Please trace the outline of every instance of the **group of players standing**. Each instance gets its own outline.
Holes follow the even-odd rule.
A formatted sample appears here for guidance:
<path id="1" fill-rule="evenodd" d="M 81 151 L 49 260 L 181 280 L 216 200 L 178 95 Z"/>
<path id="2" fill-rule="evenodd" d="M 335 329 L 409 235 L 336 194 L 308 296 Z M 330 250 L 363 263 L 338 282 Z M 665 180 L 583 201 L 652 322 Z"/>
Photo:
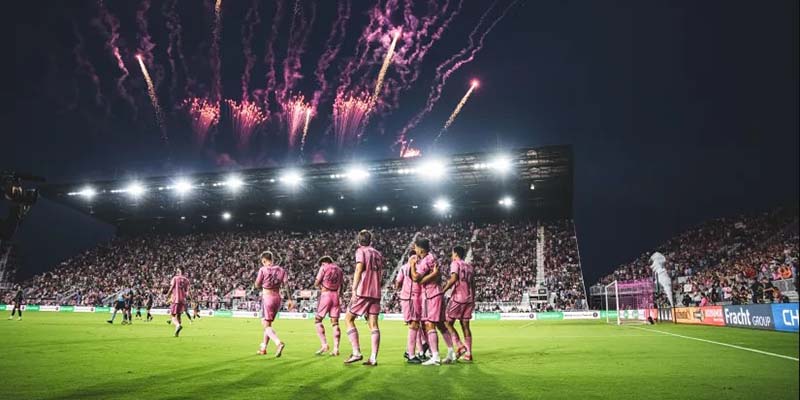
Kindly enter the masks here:
<path id="1" fill-rule="evenodd" d="M 430 251 L 430 240 L 419 236 L 414 243 L 414 253 L 401 268 L 394 282 L 399 294 L 403 317 L 408 327 L 407 346 L 404 356 L 409 364 L 436 365 L 453 363 L 458 359 L 472 361 L 472 337 L 470 321 L 474 306 L 474 268 L 465 261 L 466 253 L 464 246 L 452 247 L 450 268 L 447 281 L 442 285 L 439 263 Z M 346 333 L 352 348 L 351 354 L 343 363 L 352 364 L 363 360 L 355 319 L 365 316 L 371 335 L 371 353 L 363 365 L 376 367 L 381 335 L 378 323 L 382 291 L 381 279 L 384 265 L 383 255 L 372 246 L 373 238 L 371 232 L 364 230 L 358 232 L 352 295 L 345 317 Z M 344 277 L 342 269 L 328 255 L 319 259 L 320 267 L 314 284 L 321 291 L 314 325 L 322 346 L 315 354 L 338 356 L 341 333 L 339 326 Z M 270 340 L 276 344 L 275 357 L 280 357 L 287 344 L 278 337 L 273 325 L 283 298 L 288 298 L 286 287 L 288 274 L 284 268 L 274 264 L 275 258 L 272 252 L 267 251 L 260 254 L 261 265 L 254 286 L 261 291 L 261 308 L 263 335 L 258 354 L 266 355 Z M 170 312 L 177 337 L 182 329 L 181 315 L 186 309 L 190 283 L 179 268 L 170 283 L 168 298 L 171 302 Z M 330 317 L 333 333 L 333 349 L 329 349 L 322 321 L 326 316 Z M 439 353 L 439 337 L 437 329 L 447 346 L 447 354 L 443 359 Z M 463 343 L 455 326 L 457 320 L 462 327 Z M 451 289 L 453 294 L 445 305 L 444 293 Z"/>

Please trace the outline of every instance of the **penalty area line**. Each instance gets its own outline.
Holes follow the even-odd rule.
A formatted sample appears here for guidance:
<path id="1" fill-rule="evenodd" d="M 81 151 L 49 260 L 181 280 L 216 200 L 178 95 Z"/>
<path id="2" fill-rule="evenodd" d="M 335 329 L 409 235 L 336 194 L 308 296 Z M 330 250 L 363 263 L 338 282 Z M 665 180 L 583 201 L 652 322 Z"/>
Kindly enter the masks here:
<path id="1" fill-rule="evenodd" d="M 636 327 L 630 327 L 632 328 L 647 331 L 660 333 L 666 335 L 708 343 L 714 344 L 718 345 L 761 354 L 790 360 L 795 361 L 800 361 L 798 358 L 769 352 L 750 348 L 731 344 L 687 336 L 659 330 L 646 328 Z"/>

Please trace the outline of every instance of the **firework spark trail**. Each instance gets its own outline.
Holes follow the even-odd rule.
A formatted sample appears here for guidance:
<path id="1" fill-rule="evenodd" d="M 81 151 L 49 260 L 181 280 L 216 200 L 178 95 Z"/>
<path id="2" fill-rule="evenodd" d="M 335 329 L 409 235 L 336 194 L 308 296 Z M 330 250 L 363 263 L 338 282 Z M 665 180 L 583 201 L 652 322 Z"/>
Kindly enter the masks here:
<path id="1" fill-rule="evenodd" d="M 360 138 L 364 127 L 364 123 L 370 106 L 371 100 L 368 95 L 363 94 L 361 95 L 338 95 L 333 105 L 333 124 L 334 132 L 338 148 L 342 148 L 346 141 L 352 140 L 354 138 Z"/>
<path id="2" fill-rule="evenodd" d="M 146 82 L 150 99 L 153 106 L 157 122 L 162 133 L 162 138 L 165 142 L 169 142 L 166 133 L 162 111 L 161 111 L 153 82 L 144 62 L 143 56 L 137 53 L 136 57 Z"/>
<path id="3" fill-rule="evenodd" d="M 73 32 L 76 37 L 76 44 L 73 49 L 73 53 L 75 57 L 76 63 L 78 68 L 82 69 L 91 81 L 94 87 L 95 93 L 95 103 L 98 107 L 104 105 L 103 98 L 100 86 L 100 80 L 93 65 L 87 57 L 85 52 L 84 37 L 80 32 L 76 23 L 72 21 Z M 106 106 L 106 114 L 109 110 Z"/>
<path id="4" fill-rule="evenodd" d="M 469 36 L 469 45 L 442 63 L 437 67 L 433 85 L 427 99 L 425 107 L 416 114 L 404 127 L 401 131 L 395 143 L 401 145 L 401 148 L 405 146 L 406 138 L 409 131 L 418 125 L 425 116 L 431 111 L 433 107 L 440 98 L 445 84 L 449 77 L 462 66 L 472 61 L 477 53 L 482 49 L 484 40 L 494 27 L 519 0 L 513 0 L 502 12 L 482 33 L 480 29 L 486 18 L 496 5 L 495 1 L 480 18 L 478 23 Z M 475 37 L 481 32 L 478 38 L 477 43 Z"/>
<path id="5" fill-rule="evenodd" d="M 217 102 L 221 101 L 221 70 L 220 47 L 222 24 L 222 0 L 216 0 L 214 11 L 214 21 L 212 33 L 212 42 L 210 50 L 210 64 L 212 75 L 212 101 Z"/>
<path id="6" fill-rule="evenodd" d="M 265 100 L 268 99 L 268 95 L 275 90 L 276 86 L 275 54 L 274 49 L 274 44 L 278 35 L 280 26 L 282 21 L 282 17 L 284 8 L 284 0 L 280 0 L 276 2 L 276 9 L 271 26 L 271 32 L 266 44 L 264 60 L 267 67 L 266 82 L 266 93 Z"/>
<path id="7" fill-rule="evenodd" d="M 312 114 L 312 109 L 310 106 L 306 111 L 305 121 L 303 129 L 303 133 L 300 147 L 301 155 L 304 150 L 309 128 L 310 121 Z"/>
<path id="8" fill-rule="evenodd" d="M 171 0 L 164 3 L 162 10 L 165 16 L 165 24 L 167 29 L 169 41 L 166 51 L 171 70 L 171 77 L 170 94 L 172 99 L 176 99 L 177 79 L 177 72 L 175 62 L 175 53 L 177 56 L 186 84 L 184 88 L 184 92 L 189 92 L 189 78 L 182 47 L 182 36 L 181 32 L 182 28 L 180 18 L 176 8 L 178 0 Z"/>
<path id="9" fill-rule="evenodd" d="M 193 132 L 195 133 L 194 142 L 199 147 L 203 146 L 208 136 L 210 129 L 218 123 L 220 114 L 220 108 L 218 103 L 212 103 L 206 99 L 198 98 L 193 98 L 185 100 L 184 105 L 187 109 Z"/>
<path id="10" fill-rule="evenodd" d="M 105 47 L 112 55 L 122 73 L 116 80 L 116 87 L 119 94 L 130 106 L 134 113 L 134 119 L 138 111 L 134 99 L 127 91 L 125 87 L 124 82 L 129 75 L 129 72 L 122 58 L 118 43 L 119 35 L 118 31 L 120 26 L 119 21 L 114 15 L 109 12 L 102 0 L 97 2 L 98 8 L 99 19 L 94 20 L 93 24 L 99 29 L 107 39 Z"/>
<path id="11" fill-rule="evenodd" d="M 295 4 L 295 14 L 292 20 L 292 25 L 290 29 L 289 40 L 286 56 L 283 63 L 283 85 L 278 96 L 280 102 L 288 99 L 290 91 L 294 88 L 295 84 L 302 78 L 301 69 L 302 64 L 301 59 L 302 55 L 305 51 L 306 44 L 316 17 L 316 3 L 311 3 L 311 15 L 309 19 L 306 19 L 298 0 Z"/>
<path id="12" fill-rule="evenodd" d="M 441 130 L 434 140 L 435 144 L 442 135 L 452 124 L 469 98 L 473 91 L 477 88 L 479 84 L 477 80 L 473 80 L 468 90 L 459 102 Z"/>
<path id="13" fill-rule="evenodd" d="M 378 74 L 372 98 L 373 103 L 376 102 L 380 95 L 384 80 L 390 64 L 391 64 L 394 53 L 394 50 L 398 39 L 402 32 L 402 28 L 398 28 L 393 35 L 392 40 L 388 48 L 387 52 L 380 70 Z"/>
<path id="14" fill-rule="evenodd" d="M 234 100 L 224 100 L 228 108 L 230 113 L 232 128 L 236 139 L 237 149 L 242 150 L 248 145 L 253 134 L 259 126 L 267 120 L 268 116 L 257 103 L 245 100 L 238 102 Z"/>
<path id="15" fill-rule="evenodd" d="M 252 39 L 254 35 L 255 27 L 260 23 L 259 6 L 259 0 L 253 0 L 253 1 L 245 17 L 245 23 L 242 27 L 242 41 L 243 53 L 245 60 L 245 64 L 241 80 L 242 92 L 242 100 L 248 100 L 249 96 L 248 87 L 252 69 L 255 64 L 255 56 L 252 50 Z"/>
<path id="16" fill-rule="evenodd" d="M 290 148 L 296 148 L 298 136 L 304 127 L 304 122 L 308 122 L 312 105 L 305 101 L 304 96 L 300 95 L 297 95 L 282 103 L 283 117 L 287 125 L 288 135 L 288 139 Z"/>
<path id="17" fill-rule="evenodd" d="M 351 0 L 340 0 L 337 6 L 337 16 L 332 25 L 331 31 L 325 44 L 325 50 L 318 61 L 315 74 L 319 87 L 313 94 L 312 104 L 316 107 L 323 101 L 328 89 L 328 83 L 325 76 L 327 70 L 340 51 L 346 32 L 346 25 L 349 20 L 351 9 Z"/>
<path id="18" fill-rule="evenodd" d="M 438 28 L 430 36 L 430 41 L 425 44 L 421 44 L 421 38 L 419 39 L 420 45 L 416 52 L 409 57 L 410 62 L 415 62 L 419 65 L 422 60 L 430 49 L 441 37 L 443 33 L 449 26 L 452 21 L 461 11 L 463 4 L 463 0 L 459 0 L 458 4 Z M 411 77 L 405 80 L 410 84 L 414 82 L 418 79 L 420 73 L 420 69 L 418 65 L 412 73 Z M 449 6 L 449 2 L 444 4 L 442 9 L 442 13 L 446 12 Z M 435 23 L 435 19 L 432 23 L 431 24 Z"/>

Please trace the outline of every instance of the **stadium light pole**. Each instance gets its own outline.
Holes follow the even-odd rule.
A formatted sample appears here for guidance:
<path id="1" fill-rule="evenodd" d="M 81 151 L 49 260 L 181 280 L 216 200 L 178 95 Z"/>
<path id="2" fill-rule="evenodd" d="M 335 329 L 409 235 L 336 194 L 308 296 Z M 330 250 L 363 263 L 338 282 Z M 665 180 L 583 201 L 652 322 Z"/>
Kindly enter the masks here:
<path id="1" fill-rule="evenodd" d="M 291 188 L 295 188 L 302 183 L 303 177 L 300 171 L 293 169 L 285 171 L 280 177 L 279 180 L 284 184 Z"/>
<path id="2" fill-rule="evenodd" d="M 439 198 L 433 203 L 433 207 L 438 213 L 443 214 L 447 213 L 451 208 L 451 204 L 450 201 L 445 198 Z"/>

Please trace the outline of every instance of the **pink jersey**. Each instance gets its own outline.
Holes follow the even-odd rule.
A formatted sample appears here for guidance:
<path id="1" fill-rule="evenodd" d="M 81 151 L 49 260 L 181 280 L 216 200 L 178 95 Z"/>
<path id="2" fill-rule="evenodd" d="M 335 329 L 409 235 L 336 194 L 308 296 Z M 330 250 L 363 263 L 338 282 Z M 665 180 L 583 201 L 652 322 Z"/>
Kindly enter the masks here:
<path id="1" fill-rule="evenodd" d="M 381 274 L 384 261 L 381 253 L 370 246 L 361 246 L 357 249 L 355 257 L 356 263 L 362 263 L 364 267 L 363 271 L 361 275 L 361 279 L 356 288 L 356 296 L 377 299 L 381 299 Z"/>
<path id="2" fill-rule="evenodd" d="M 402 284 L 399 295 L 400 300 L 410 300 L 416 285 L 416 291 L 415 295 L 419 293 L 419 285 L 414 282 L 411 278 L 409 273 L 410 267 L 408 263 L 405 263 L 399 270 L 395 280 L 396 283 Z"/>
<path id="3" fill-rule="evenodd" d="M 323 263 L 319 270 L 315 280 L 320 282 L 321 286 L 330 291 L 338 292 L 343 282 L 343 272 L 338 265 L 331 263 Z"/>
<path id="4" fill-rule="evenodd" d="M 431 273 L 436 262 L 435 257 L 430 252 L 421 260 L 417 261 L 416 266 L 416 272 L 423 277 Z M 421 284 L 422 290 L 428 299 L 441 295 L 442 293 L 440 285 L 440 275 L 424 284 Z"/>
<path id="5" fill-rule="evenodd" d="M 450 274 L 457 274 L 458 278 L 454 285 L 451 299 L 459 303 L 470 303 L 474 302 L 474 297 L 472 288 L 474 273 L 473 267 L 469 264 L 461 260 L 452 261 L 450 267 Z"/>
<path id="6" fill-rule="evenodd" d="M 278 290 L 287 282 L 287 274 L 283 267 L 272 265 L 268 267 L 262 267 L 259 269 L 255 285 L 258 288 L 274 290 Z"/>
<path id="7" fill-rule="evenodd" d="M 170 283 L 171 295 L 171 299 L 172 303 L 177 304 L 185 304 L 188 294 L 190 284 L 189 279 L 181 275 L 177 275 L 172 278 Z"/>

